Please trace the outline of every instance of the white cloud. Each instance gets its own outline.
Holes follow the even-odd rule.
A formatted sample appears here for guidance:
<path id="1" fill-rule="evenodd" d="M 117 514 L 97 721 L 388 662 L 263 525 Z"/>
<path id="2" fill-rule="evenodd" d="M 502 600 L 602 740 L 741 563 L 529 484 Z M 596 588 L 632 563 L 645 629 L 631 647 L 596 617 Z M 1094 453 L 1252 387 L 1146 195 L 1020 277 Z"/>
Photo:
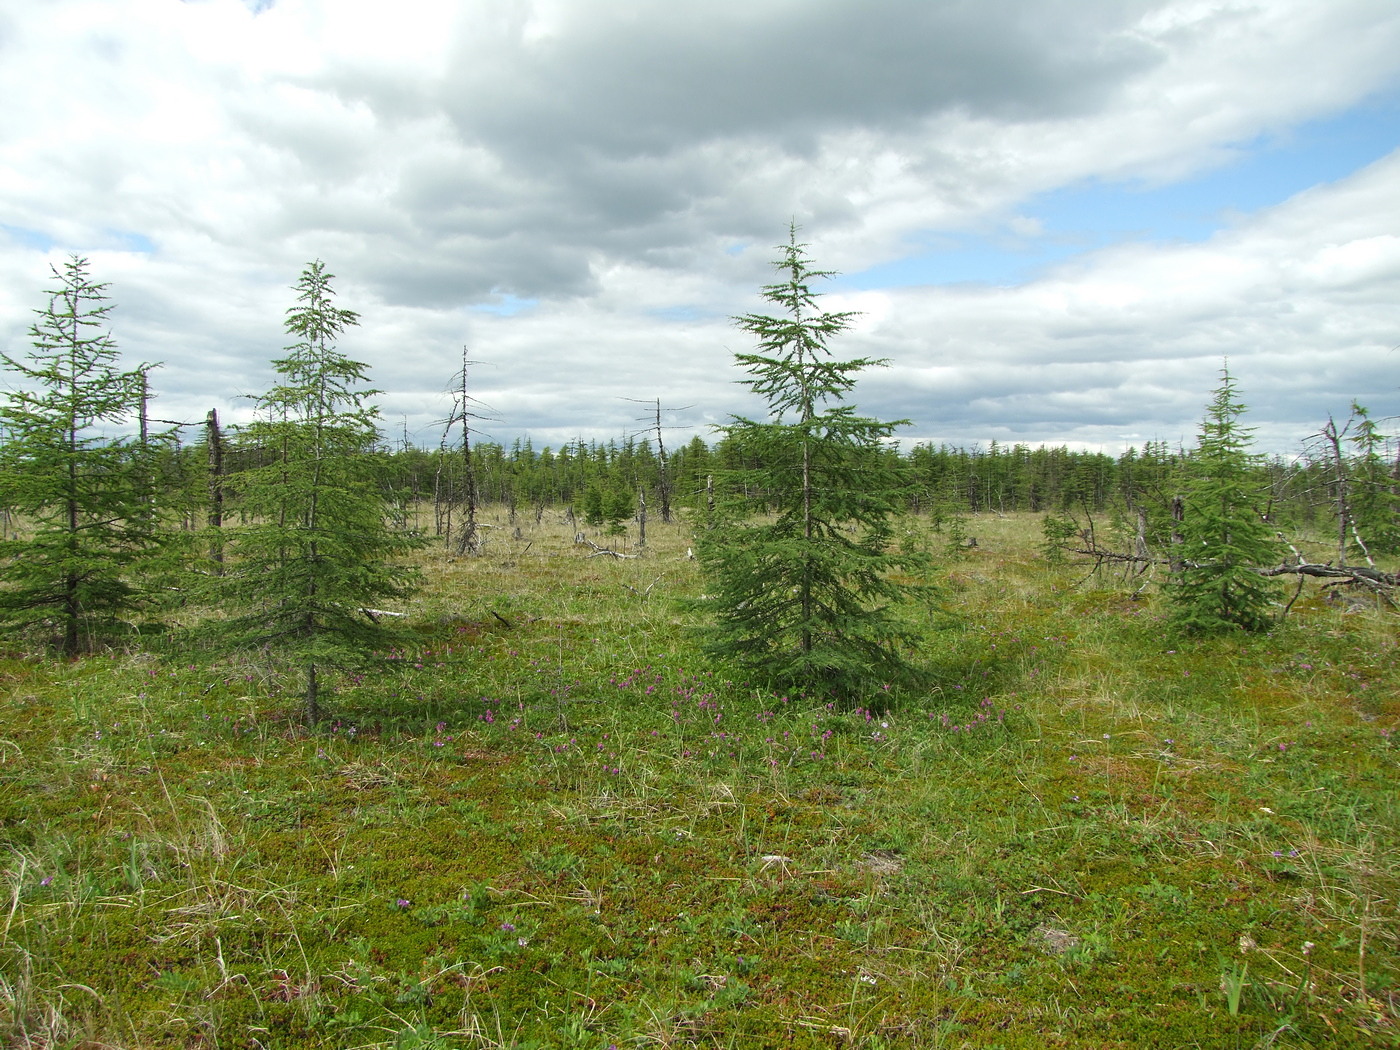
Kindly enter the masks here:
<path id="1" fill-rule="evenodd" d="M 751 408 L 729 359 L 744 342 L 725 317 L 761 308 L 757 293 L 789 218 L 799 220 L 819 266 L 856 272 L 897 257 L 940 233 L 1003 229 L 1028 242 L 1046 236 L 1043 223 L 1017 210 L 1042 191 L 1129 178 L 1164 183 L 1226 163 L 1260 136 L 1279 136 L 1397 83 L 1400 8 L 1373 1 L 993 0 L 977 5 L 881 0 L 856 7 L 834 0 L 727 0 L 698 7 L 528 0 L 420 1 L 391 7 L 365 0 L 153 4 L 139 0 L 53 0 L 0 15 L 0 172 L 0 345 L 19 352 L 53 258 L 78 250 L 113 287 L 117 341 L 134 358 L 166 361 L 156 380 L 171 418 L 200 418 L 211 404 L 230 414 L 269 380 L 291 283 L 307 260 L 324 257 L 363 323 L 344 347 L 373 365 L 386 410 L 431 441 L 463 343 L 480 366 L 481 397 L 496 406 L 503 440 L 528 429 L 538 444 L 580 436 L 614 437 L 632 426 L 627 397 L 662 397 L 696 427 Z M 1074 259 L 1020 287 L 877 288 L 833 297 L 833 307 L 864 310 L 848 349 L 893 360 L 859 389 L 864 411 L 914 418 L 916 435 L 966 444 L 991 438 L 1120 445 L 1131 435 L 1188 436 L 1227 353 L 1267 440 L 1284 448 L 1312 421 L 1369 392 L 1378 415 L 1393 411 L 1395 346 L 1398 218 L 1393 158 L 1189 245 L 1124 244 Z M 509 316 L 472 309 L 501 300 L 525 306 Z"/>
<path id="2" fill-rule="evenodd" d="M 930 383 L 916 412 L 909 402 L 901 412 L 920 420 L 921 437 L 957 440 L 973 419 L 1013 440 L 1122 444 L 1104 430 L 1103 417 L 1168 442 L 1190 434 L 1226 357 L 1252 407 L 1261 440 L 1277 450 L 1293 447 L 1331 413 L 1344 413 L 1353 398 L 1369 401 L 1377 414 L 1400 414 L 1400 374 L 1390 349 L 1400 342 L 1400 249 L 1395 234 L 1372 235 L 1372 229 L 1400 230 L 1400 203 L 1391 190 L 1400 178 L 1400 152 L 1337 185 L 1314 190 L 1198 245 L 1125 245 L 1102 251 L 1024 287 L 895 291 L 890 346 L 878 348 L 915 376 L 925 375 L 917 361 L 955 359 L 959 346 L 976 348 L 974 366 L 941 366 L 962 380 L 947 397 Z M 937 347 L 928 348 L 927 330 L 940 328 Z M 942 428 L 947 413 L 957 422 Z"/>

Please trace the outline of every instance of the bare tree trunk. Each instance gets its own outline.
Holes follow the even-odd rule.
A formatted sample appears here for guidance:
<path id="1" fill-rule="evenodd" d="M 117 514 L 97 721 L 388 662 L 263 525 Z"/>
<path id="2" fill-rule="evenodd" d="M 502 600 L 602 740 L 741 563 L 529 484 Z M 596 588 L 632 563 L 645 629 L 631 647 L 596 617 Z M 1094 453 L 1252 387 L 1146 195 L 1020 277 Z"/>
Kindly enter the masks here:
<path id="1" fill-rule="evenodd" d="M 476 515 L 477 509 L 477 493 L 470 441 L 468 379 L 468 362 L 464 345 L 461 378 L 461 420 L 463 433 L 462 444 L 464 475 L 464 507 L 465 519 L 458 534 L 456 550 L 459 555 L 470 553 L 475 554 L 480 552 Z"/>
<path id="2" fill-rule="evenodd" d="M 646 545 L 646 533 L 647 515 L 646 492 L 644 486 L 639 486 L 638 520 L 639 530 L 638 548 L 643 549 Z"/>
<path id="3" fill-rule="evenodd" d="M 1349 534 L 1353 531 L 1352 514 L 1349 497 L 1349 485 L 1340 444 L 1343 432 L 1338 430 L 1334 420 L 1331 416 L 1319 433 L 1326 444 L 1333 472 L 1333 482 L 1334 492 L 1333 501 L 1337 518 L 1338 534 L 1337 565 L 1345 565 L 1347 561 L 1346 549 Z"/>
<path id="4" fill-rule="evenodd" d="M 149 438 L 149 417 L 148 413 L 149 389 L 147 370 L 143 367 L 138 371 L 140 390 L 139 407 L 139 442 L 143 452 L 148 444 Z"/>
<path id="5" fill-rule="evenodd" d="M 444 473 L 447 452 L 446 435 L 445 433 L 440 446 L 434 478 L 434 504 L 435 536 L 446 536 L 450 539 L 451 511 L 451 496 L 445 484 Z"/>
<path id="6" fill-rule="evenodd" d="M 222 535 L 224 491 L 223 485 L 224 469 L 224 444 L 216 410 L 211 408 L 206 418 L 208 454 L 208 491 L 209 507 L 207 519 L 208 525 L 212 530 L 210 555 L 215 565 L 215 574 L 221 574 L 224 559 Z"/>
<path id="7" fill-rule="evenodd" d="M 314 725 L 320 720 L 319 693 L 319 685 L 317 669 L 315 663 L 308 663 L 307 668 L 305 702 L 305 710 L 308 725 Z"/>
<path id="8" fill-rule="evenodd" d="M 1171 549 L 1169 559 L 1170 568 L 1173 573 L 1179 573 L 1183 567 L 1182 547 L 1184 540 L 1180 526 L 1184 516 L 1184 498 L 1178 495 L 1171 498 L 1171 514 L 1173 522 L 1171 537 Z"/>
<path id="9" fill-rule="evenodd" d="M 662 434 L 661 415 L 661 405 L 659 397 L 656 402 L 655 429 L 660 470 L 658 484 L 662 523 L 670 524 L 672 519 L 671 504 L 671 487 L 668 462 Z"/>
<path id="10" fill-rule="evenodd" d="M 661 516 L 663 523 L 670 524 L 672 520 L 671 495 L 671 481 L 667 456 L 663 436 L 661 400 L 657 398 L 645 401 L 629 398 L 625 399 L 640 404 L 647 404 L 654 407 L 654 414 L 651 428 L 655 434 L 657 452 L 659 463 L 658 486 L 658 496 L 660 503 Z"/>

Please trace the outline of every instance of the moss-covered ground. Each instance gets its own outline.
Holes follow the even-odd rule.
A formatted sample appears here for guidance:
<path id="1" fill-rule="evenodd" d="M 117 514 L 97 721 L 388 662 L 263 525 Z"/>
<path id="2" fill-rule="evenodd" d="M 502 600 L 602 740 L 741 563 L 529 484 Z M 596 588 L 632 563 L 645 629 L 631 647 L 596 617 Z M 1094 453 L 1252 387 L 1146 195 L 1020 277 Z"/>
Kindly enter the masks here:
<path id="1" fill-rule="evenodd" d="M 481 558 L 424 557 L 430 586 L 408 611 L 420 643 L 338 683 L 323 726 L 301 727 L 296 682 L 253 660 L 207 665 L 164 641 L 65 664 L 14 644 L 0 664 L 0 1045 L 44 1047 L 1207 1047 L 1400 1047 L 1400 674 L 1396 613 L 1303 595 L 1272 634 L 1200 642 L 1171 637 L 1152 591 L 1045 565 L 1032 518 L 977 521 L 978 549 L 942 556 L 935 604 L 909 613 L 925 625 L 935 684 L 915 695 L 873 697 L 855 709 L 754 689 L 701 659 L 680 600 L 701 592 L 684 526 L 650 528 L 651 547 L 638 559 L 592 556 L 561 523 L 496 527 Z"/>

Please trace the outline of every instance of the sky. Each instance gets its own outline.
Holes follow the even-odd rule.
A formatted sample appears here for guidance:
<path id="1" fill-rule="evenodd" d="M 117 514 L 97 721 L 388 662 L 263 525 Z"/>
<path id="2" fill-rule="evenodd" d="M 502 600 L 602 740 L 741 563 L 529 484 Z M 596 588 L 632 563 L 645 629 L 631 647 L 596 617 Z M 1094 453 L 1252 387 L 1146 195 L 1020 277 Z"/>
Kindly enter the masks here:
<path id="1" fill-rule="evenodd" d="M 732 357 L 754 348 L 732 317 L 773 310 L 759 295 L 791 223 L 822 271 L 825 308 L 862 311 L 831 352 L 888 362 L 864 372 L 850 399 L 865 416 L 909 420 L 901 440 L 986 447 L 993 441 L 1119 452 L 1154 440 L 1189 447 L 1224 366 L 1234 376 L 1260 451 L 1290 455 L 1358 400 L 1377 418 L 1400 416 L 1400 4 L 1386 0 L 713 0 L 701 4 L 584 0 L 0 0 L 0 350 L 20 358 L 61 263 L 76 252 L 110 288 L 113 337 L 126 363 L 156 362 L 154 416 L 174 421 L 247 420 L 288 340 L 282 325 L 299 272 L 317 258 L 336 276 L 337 305 L 361 314 L 339 349 L 369 366 L 388 436 L 436 446 L 465 354 L 478 439 L 548 445 L 640 435 L 660 402 L 668 445 L 761 410 Z"/>

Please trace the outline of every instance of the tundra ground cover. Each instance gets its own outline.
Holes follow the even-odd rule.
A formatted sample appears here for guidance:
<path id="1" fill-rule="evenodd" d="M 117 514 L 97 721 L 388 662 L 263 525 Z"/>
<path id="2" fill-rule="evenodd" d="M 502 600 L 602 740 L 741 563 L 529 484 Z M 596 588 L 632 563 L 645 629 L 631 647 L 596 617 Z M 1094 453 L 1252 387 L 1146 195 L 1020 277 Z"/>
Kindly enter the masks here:
<path id="1" fill-rule="evenodd" d="M 1192 642 L 1172 638 L 1158 602 L 1042 561 L 1033 517 L 977 519 L 978 549 L 945 557 L 933 604 L 907 612 L 925 634 L 935 681 L 921 694 L 842 707 L 754 689 L 699 660 L 682 604 L 700 591 L 685 527 L 651 527 L 643 558 L 589 557 L 560 522 L 514 532 L 501 516 L 481 558 L 423 557 L 429 586 L 409 614 L 419 645 L 384 655 L 378 670 L 340 681 L 317 731 L 299 726 L 299 685 L 250 660 L 203 664 L 162 646 L 63 663 L 13 650 L 0 667 L 0 1039 L 14 1046 L 161 1047 L 1044 1047 L 1400 1046 L 1400 660 L 1393 614 L 1337 607 L 1308 592 L 1270 635 Z"/>

